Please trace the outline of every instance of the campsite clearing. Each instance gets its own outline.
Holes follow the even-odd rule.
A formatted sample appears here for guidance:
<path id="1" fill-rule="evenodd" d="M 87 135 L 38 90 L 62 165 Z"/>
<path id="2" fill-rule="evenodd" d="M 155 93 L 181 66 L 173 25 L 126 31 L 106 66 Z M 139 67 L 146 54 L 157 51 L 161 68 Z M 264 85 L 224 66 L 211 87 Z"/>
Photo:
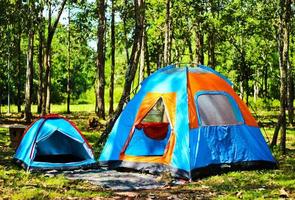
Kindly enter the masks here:
<path id="1" fill-rule="evenodd" d="M 295 198 L 295 128 L 288 128 L 287 141 L 288 152 L 286 156 L 279 155 L 275 148 L 274 153 L 280 164 L 280 168 L 276 170 L 260 170 L 254 171 L 232 172 L 201 179 L 201 180 L 178 186 L 170 185 L 155 190 L 117 191 L 109 190 L 82 180 L 70 180 L 61 175 L 49 177 L 39 173 L 31 173 L 27 172 L 13 163 L 12 158 L 14 152 L 10 145 L 9 132 L 7 128 L 0 128 L 0 199 L 44 199 L 48 198 L 65 199 L 81 199 L 85 198 L 102 199 L 109 198 L 109 199 L 126 197 L 135 198 L 155 198 L 165 199 L 169 197 L 171 199 L 175 198 L 188 199 L 192 198 L 199 199 L 209 198 L 228 199 L 234 199 L 243 198 L 247 199 L 262 198 L 273 198 L 286 197 L 286 194 L 290 199 Z M 73 114 L 65 116 L 75 122 L 92 145 L 96 142 L 99 136 L 99 130 L 87 130 L 87 124 L 88 116 L 95 113 L 75 112 Z M 264 120 L 260 122 L 267 125 L 266 129 L 268 137 L 271 137 L 273 130 L 273 116 L 277 113 L 272 112 L 262 111 L 263 115 L 258 118 Z M 168 184 L 171 180 L 170 176 L 165 175 L 159 178 Z M 14 117 L 8 116 L 3 116 L 5 121 L 9 120 L 13 121 Z M 99 147 L 93 146 L 96 152 L 100 151 Z"/>

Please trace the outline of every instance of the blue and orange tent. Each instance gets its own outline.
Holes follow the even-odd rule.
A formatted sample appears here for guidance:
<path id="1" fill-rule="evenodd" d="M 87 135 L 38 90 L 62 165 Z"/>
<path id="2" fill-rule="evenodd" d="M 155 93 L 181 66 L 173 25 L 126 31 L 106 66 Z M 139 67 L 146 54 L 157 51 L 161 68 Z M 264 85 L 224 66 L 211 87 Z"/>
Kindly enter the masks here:
<path id="1" fill-rule="evenodd" d="M 127 105 L 117 120 L 104 147 L 99 159 L 100 164 L 109 166 L 111 168 L 128 168 L 155 173 L 164 171 L 168 171 L 177 176 L 192 179 L 219 171 L 237 169 L 275 168 L 277 164 L 263 137 L 256 121 L 251 114 L 246 105 L 233 90 L 231 81 L 209 67 L 201 66 L 195 68 L 168 66 L 157 71 L 144 80 L 139 91 Z"/>
<path id="2" fill-rule="evenodd" d="M 91 147 L 78 128 L 69 120 L 61 116 L 55 114 L 52 114 L 41 117 L 30 125 L 25 132 L 14 157 L 17 163 L 18 163 L 28 170 L 50 170 L 54 169 L 59 170 L 63 170 L 93 167 L 96 162 Z"/>

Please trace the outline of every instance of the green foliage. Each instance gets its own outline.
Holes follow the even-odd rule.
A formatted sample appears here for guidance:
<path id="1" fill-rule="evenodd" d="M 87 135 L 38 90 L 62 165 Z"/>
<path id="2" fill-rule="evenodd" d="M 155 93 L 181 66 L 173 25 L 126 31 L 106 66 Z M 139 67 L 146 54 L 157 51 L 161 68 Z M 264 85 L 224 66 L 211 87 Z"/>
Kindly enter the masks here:
<path id="1" fill-rule="evenodd" d="M 72 96 L 73 99 L 78 99 L 81 94 L 88 89 L 93 86 L 95 74 L 95 61 L 94 63 L 95 52 L 89 47 L 87 42 L 87 38 L 81 38 L 81 33 L 75 31 L 75 25 L 71 29 L 70 57 L 70 65 Z M 52 77 L 53 75 L 52 84 L 52 103 L 60 103 L 64 101 L 66 97 L 66 93 L 68 72 L 68 65 L 67 67 L 68 59 L 67 47 L 68 41 L 66 27 L 60 26 L 56 32 L 56 36 L 53 40 L 54 52 L 52 60 L 53 70 Z"/>
<path id="2" fill-rule="evenodd" d="M 171 10 L 172 30 L 172 63 L 179 62 L 187 63 L 196 57 L 196 31 L 200 30 L 204 37 L 204 54 L 205 60 L 203 64 L 208 64 L 209 36 L 213 31 L 215 45 L 216 69 L 229 77 L 237 90 L 241 86 L 248 87 L 249 95 L 253 96 L 255 84 L 260 88 L 259 97 L 277 99 L 279 95 L 278 85 L 279 85 L 278 53 L 276 37 L 278 22 L 278 0 L 272 1 L 244 1 L 240 0 L 228 1 L 200 1 L 186 0 L 184 1 L 172 1 Z M 60 23 L 53 39 L 52 50 L 52 103 L 64 103 L 66 98 L 66 90 L 68 71 L 68 39 L 67 8 L 71 8 L 71 22 L 70 29 L 71 37 L 70 46 L 71 94 L 72 101 L 80 103 L 96 103 L 88 91 L 94 91 L 95 76 L 97 20 L 96 2 L 83 1 L 68 2 L 64 11 L 65 17 Z M 16 103 L 19 96 L 23 102 L 23 92 L 24 88 L 28 29 L 31 19 L 37 25 L 39 18 L 37 14 L 42 5 L 36 1 L 34 12 L 29 12 L 29 8 L 33 4 L 22 4 L 18 6 L 17 1 L 9 1 L 5 0 L 0 2 L 0 100 L 6 105 L 8 84 L 10 86 L 12 103 Z M 115 83 L 116 87 L 115 98 L 120 96 L 124 80 L 124 76 L 127 65 L 126 50 L 130 53 L 135 25 L 133 7 L 133 1 L 127 0 L 119 0 L 115 2 L 116 16 L 115 31 L 116 39 L 116 58 Z M 165 29 L 166 8 L 165 1 L 146 0 L 145 5 L 147 45 L 149 54 L 150 67 L 152 72 L 162 65 Z M 107 5 L 106 10 L 106 62 L 106 95 L 108 95 L 109 86 L 111 41 L 110 40 L 110 5 Z M 18 32 L 20 26 L 21 51 L 20 56 L 21 65 L 19 76 L 15 73 L 17 69 L 16 65 L 15 44 Z M 37 104 L 38 73 L 37 51 L 34 58 L 34 69 L 33 102 Z M 35 30 L 35 45 L 39 45 L 38 26 Z M 291 51 L 294 51 L 294 37 L 291 33 Z M 17 97 L 17 89 L 19 78 L 21 91 Z M 53 1 L 53 9 L 59 5 L 59 1 Z M 8 74 L 7 61 L 10 60 L 11 68 Z M 290 57 L 294 58 L 294 53 L 290 53 Z M 136 76 L 134 85 L 138 85 Z M 9 73 L 12 76 L 7 80 Z M 293 24 L 291 32 L 294 33 Z M 48 4 L 44 4 L 46 10 Z M 89 97 L 85 98 L 86 92 Z M 191 46 L 191 53 L 188 46 Z"/>
<path id="3" fill-rule="evenodd" d="M 14 1 L 4 0 L 0 2 L 0 65 L 0 104 L 7 103 L 7 97 L 8 89 L 9 87 L 11 98 L 11 102 L 15 102 L 18 97 L 16 93 L 18 79 L 22 87 L 24 80 L 24 76 L 25 72 L 24 68 L 21 68 L 19 73 L 23 76 L 17 76 L 18 74 L 16 68 L 17 57 L 16 52 L 16 46 L 18 35 L 19 34 L 27 33 L 27 26 L 28 16 L 24 13 L 27 13 L 28 9 L 27 7 L 20 7 L 19 9 Z M 21 52 L 19 56 L 20 56 L 20 64 L 25 66 L 25 54 Z M 23 23 L 24 25 L 23 29 L 20 30 L 17 26 L 18 23 Z M 9 80 L 7 79 L 9 75 Z"/>

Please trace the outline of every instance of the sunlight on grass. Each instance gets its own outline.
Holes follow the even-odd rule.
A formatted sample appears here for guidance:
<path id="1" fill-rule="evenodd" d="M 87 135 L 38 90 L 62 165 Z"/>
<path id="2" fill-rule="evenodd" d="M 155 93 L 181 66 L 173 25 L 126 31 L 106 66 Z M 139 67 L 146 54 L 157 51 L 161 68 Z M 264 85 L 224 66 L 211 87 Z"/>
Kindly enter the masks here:
<path id="1" fill-rule="evenodd" d="M 93 104 L 76 104 L 70 106 L 70 110 L 73 112 L 79 112 L 83 111 L 88 112 L 94 112 L 95 110 L 95 105 Z M 67 109 L 67 105 L 65 104 L 53 104 L 55 105 L 51 105 L 51 112 L 54 113 L 66 113 Z M 17 106 L 15 105 L 11 105 L 10 107 L 11 113 L 17 113 Z M 8 106 L 6 105 L 4 106 L 2 106 L 2 108 L 1 112 L 3 113 L 7 113 L 8 109 Z M 37 105 L 32 105 L 31 109 L 34 114 L 37 113 Z M 24 109 L 24 105 L 22 105 L 22 112 Z"/>
<path id="2" fill-rule="evenodd" d="M 288 155 L 283 155 L 278 151 L 278 147 L 274 148 L 273 153 L 279 163 L 279 169 L 273 170 L 237 171 L 208 177 L 182 186 L 178 186 L 170 189 L 165 189 L 165 192 L 178 193 L 193 193 L 192 198 L 195 193 L 211 193 L 215 199 L 277 199 L 280 197 L 280 190 L 283 189 L 289 194 L 290 199 L 295 198 L 295 128 L 289 127 L 287 133 L 287 141 Z M 4 128 L 0 128 L 0 198 L 7 199 L 53 199 L 57 198 L 61 199 L 103 197 L 113 198 L 113 192 L 106 191 L 99 187 L 83 181 L 73 181 L 66 179 L 62 174 L 54 177 L 48 177 L 40 173 L 33 173 L 27 172 L 13 163 L 12 159 L 14 152 L 10 145 L 8 129 Z M 94 105 L 88 104 L 83 104 L 79 105 L 74 105 L 70 108 L 74 111 L 70 114 L 65 114 L 66 105 L 53 105 L 52 110 L 65 116 L 74 122 L 83 133 L 91 145 L 95 145 L 104 126 L 105 121 L 99 121 L 102 123 L 101 127 L 93 130 L 88 127 L 88 119 L 96 116 L 94 112 Z M 276 112 L 261 110 L 258 117 L 259 121 L 266 127 L 260 131 L 271 140 L 274 129 L 274 122 L 276 122 Z M 96 157 L 101 150 L 98 146 L 93 146 Z M 160 196 L 163 191 L 152 191 Z"/>
<path id="3" fill-rule="evenodd" d="M 92 185 L 86 182 L 82 181 L 72 181 L 66 178 L 62 175 L 51 177 L 44 176 L 43 174 L 37 173 L 32 173 L 28 172 L 21 168 L 17 166 L 12 162 L 12 158 L 14 154 L 13 148 L 12 150 L 9 145 L 10 141 L 9 138 L 8 129 L 4 128 L 0 128 L 0 146 L 1 150 L 0 155 L 0 199 L 14 199 L 18 200 L 35 199 L 47 199 L 62 198 L 60 199 L 75 197 L 83 198 L 100 197 L 109 197 L 111 194 L 111 192 L 103 191 L 100 187 Z"/>

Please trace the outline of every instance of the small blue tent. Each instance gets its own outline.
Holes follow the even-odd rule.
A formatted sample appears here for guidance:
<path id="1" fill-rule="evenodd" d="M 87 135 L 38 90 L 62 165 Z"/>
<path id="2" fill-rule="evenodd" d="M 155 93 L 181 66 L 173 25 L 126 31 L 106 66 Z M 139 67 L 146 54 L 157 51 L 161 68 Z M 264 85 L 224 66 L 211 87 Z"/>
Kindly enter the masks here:
<path id="1" fill-rule="evenodd" d="M 90 145 L 75 125 L 68 120 L 58 115 L 52 115 L 52 114 L 40 118 L 31 124 L 25 132 L 14 157 L 18 164 L 29 170 L 50 170 L 52 169 L 63 170 L 81 168 L 87 168 L 93 166 L 95 162 L 94 156 Z"/>
<path id="2" fill-rule="evenodd" d="M 275 168 L 277 163 L 266 143 L 256 121 L 245 104 L 234 91 L 231 82 L 225 77 L 212 69 L 205 66 L 201 66 L 194 68 L 169 66 L 160 69 L 144 80 L 139 91 L 127 105 L 117 120 L 104 147 L 99 159 L 100 164 L 109 166 L 111 168 L 129 168 L 143 171 L 154 172 L 170 171 L 172 175 L 193 179 L 221 171 L 264 168 Z"/>

